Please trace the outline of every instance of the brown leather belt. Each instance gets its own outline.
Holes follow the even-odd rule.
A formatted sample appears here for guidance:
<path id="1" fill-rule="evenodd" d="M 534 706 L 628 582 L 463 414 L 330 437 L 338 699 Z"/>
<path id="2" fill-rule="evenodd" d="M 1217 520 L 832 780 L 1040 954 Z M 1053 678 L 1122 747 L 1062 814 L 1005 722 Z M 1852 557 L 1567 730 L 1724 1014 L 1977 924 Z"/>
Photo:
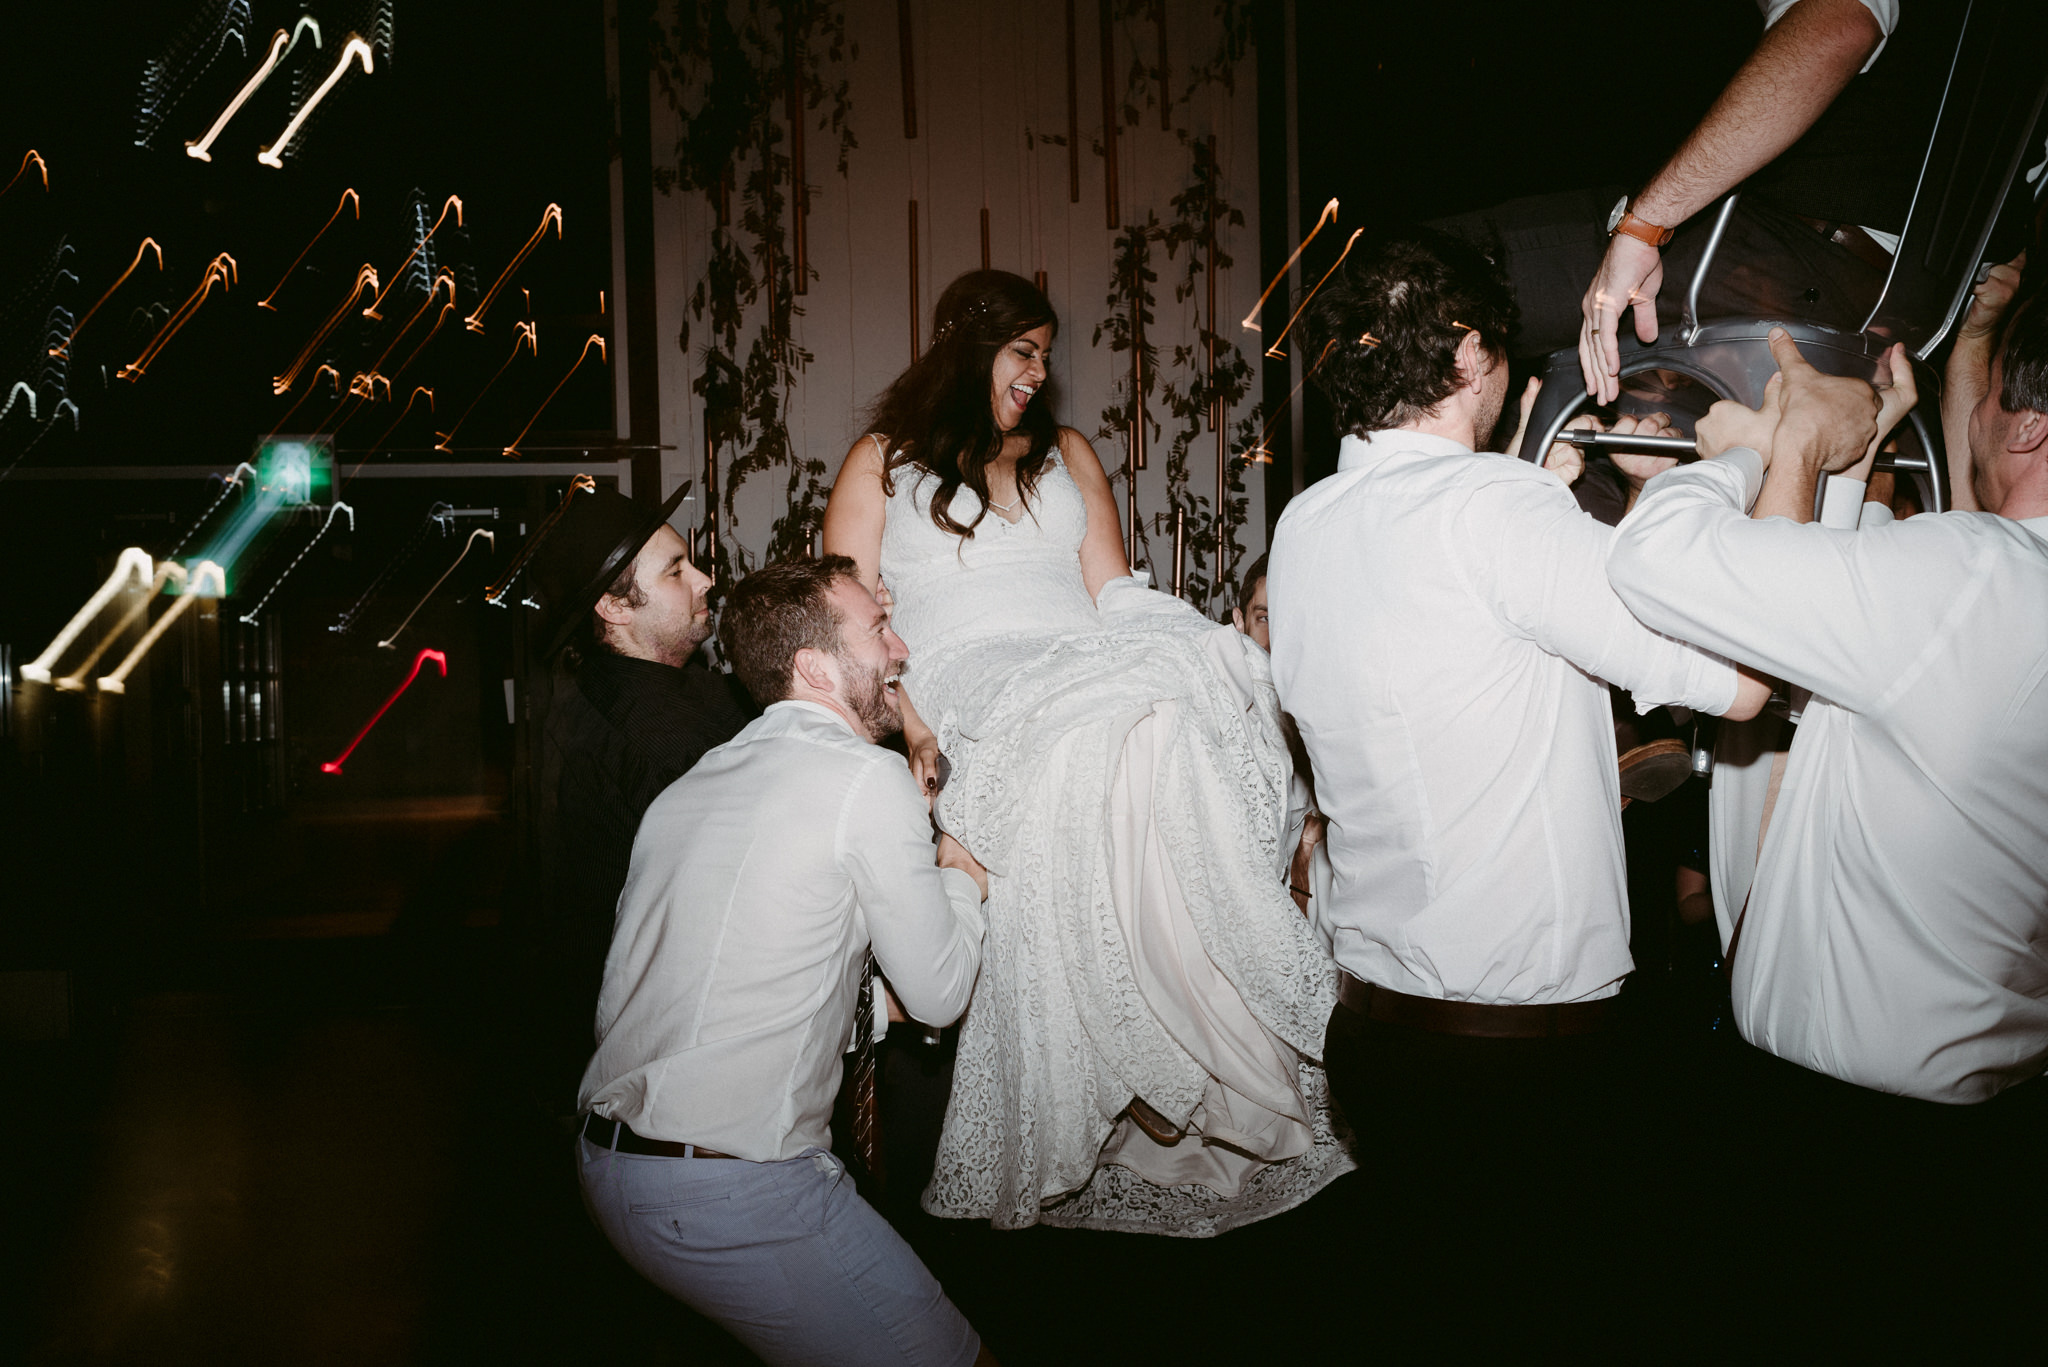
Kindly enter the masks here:
<path id="1" fill-rule="evenodd" d="M 1551 1005 L 1497 1005 L 1419 997 L 1376 986 L 1341 970 L 1338 997 L 1343 1006 L 1371 1020 L 1414 1028 L 1432 1033 L 1484 1038 L 1523 1039 L 1583 1035 L 1605 1030 L 1614 1023 L 1615 998 Z"/>
<path id="2" fill-rule="evenodd" d="M 700 1146 L 652 1139 L 640 1136 L 623 1123 L 593 1113 L 588 1115 L 582 1128 L 582 1137 L 599 1147 L 639 1156 L 735 1160 L 734 1156 Z"/>
<path id="3" fill-rule="evenodd" d="M 1889 272 L 1893 263 L 1892 254 L 1857 224 L 1840 223 L 1797 215 L 1799 220 L 1828 240 L 1842 247 L 1865 263 L 1880 271 Z"/>

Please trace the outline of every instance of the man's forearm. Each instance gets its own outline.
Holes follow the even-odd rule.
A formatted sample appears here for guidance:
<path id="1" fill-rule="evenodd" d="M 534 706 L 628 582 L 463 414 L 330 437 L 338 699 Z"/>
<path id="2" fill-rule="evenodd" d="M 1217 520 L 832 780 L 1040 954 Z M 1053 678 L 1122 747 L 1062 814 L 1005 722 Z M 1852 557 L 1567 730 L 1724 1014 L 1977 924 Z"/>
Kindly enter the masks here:
<path id="1" fill-rule="evenodd" d="M 1860 0 L 1802 0 L 1768 31 L 1702 121 L 1635 200 L 1634 213 L 1648 222 L 1669 226 L 1680 224 L 1776 157 L 1804 135 L 1869 58 L 1885 35 Z"/>
<path id="2" fill-rule="evenodd" d="M 1940 411 L 1950 482 L 1950 508 L 1955 511 L 1976 511 L 1980 508 L 1974 494 L 1968 428 L 1969 416 L 1989 391 L 1989 369 L 1995 342 L 1994 336 L 1959 332 L 1945 372 Z"/>

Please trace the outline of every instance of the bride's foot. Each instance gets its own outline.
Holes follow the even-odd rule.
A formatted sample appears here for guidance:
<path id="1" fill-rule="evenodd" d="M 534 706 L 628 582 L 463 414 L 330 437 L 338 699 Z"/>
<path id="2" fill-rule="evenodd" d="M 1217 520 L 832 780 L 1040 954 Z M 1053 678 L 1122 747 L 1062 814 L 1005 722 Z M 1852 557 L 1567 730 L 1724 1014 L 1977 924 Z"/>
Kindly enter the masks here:
<path id="1" fill-rule="evenodd" d="M 1178 1143 L 1185 1134 L 1184 1129 L 1173 1125 L 1142 1099 L 1134 1097 L 1125 1112 L 1148 1137 L 1160 1145 L 1170 1147 Z"/>

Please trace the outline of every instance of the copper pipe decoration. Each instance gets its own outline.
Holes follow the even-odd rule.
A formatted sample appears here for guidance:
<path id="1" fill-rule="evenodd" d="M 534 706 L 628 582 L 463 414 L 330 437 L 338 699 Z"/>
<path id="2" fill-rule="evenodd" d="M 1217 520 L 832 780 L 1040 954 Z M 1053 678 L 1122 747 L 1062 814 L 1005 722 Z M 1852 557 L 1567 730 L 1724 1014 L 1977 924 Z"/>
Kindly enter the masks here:
<path id="1" fill-rule="evenodd" d="M 919 205 L 915 198 L 909 201 L 908 218 L 910 342 L 911 361 L 914 365 L 921 356 L 920 329 L 918 214 Z"/>
<path id="2" fill-rule="evenodd" d="M 1041 268 L 1034 273 L 1034 287 L 1042 294 L 1046 294 L 1048 286 L 1047 272 Z"/>
<path id="3" fill-rule="evenodd" d="M 1220 587 L 1226 569 L 1225 560 L 1229 534 L 1227 425 L 1227 407 L 1222 394 L 1217 368 L 1217 341 L 1218 337 L 1216 207 L 1215 182 L 1219 171 L 1216 155 L 1216 138 L 1212 133 L 1208 138 L 1208 184 L 1206 226 L 1206 249 L 1207 331 L 1206 344 L 1211 426 L 1216 439 L 1216 493 L 1213 513 L 1216 544 L 1215 583 Z"/>
<path id="4" fill-rule="evenodd" d="M 1161 131 L 1172 132 L 1170 112 L 1171 106 L 1166 25 L 1166 0 L 1153 0 L 1152 6 L 1158 44 L 1158 70 Z"/>
<path id="5" fill-rule="evenodd" d="M 1067 145 L 1070 177 L 1069 192 L 1070 203 L 1079 203 L 1081 199 L 1077 78 L 1077 30 L 1074 0 L 1066 0 L 1065 12 L 1066 26 L 1066 79 L 1068 120 Z"/>
<path id="6" fill-rule="evenodd" d="M 1098 0 L 1103 120 L 1103 148 L 1105 160 L 1105 183 L 1107 227 L 1113 230 L 1120 226 L 1117 156 L 1117 128 L 1118 112 L 1116 96 L 1114 32 L 1110 0 Z"/>
<path id="7" fill-rule="evenodd" d="M 1185 585 L 1185 527 L 1186 513 L 1184 508 L 1176 507 L 1174 520 L 1172 593 L 1175 598 L 1183 598 Z"/>
<path id="8" fill-rule="evenodd" d="M 980 231 L 981 269 L 986 270 L 991 268 L 990 232 L 990 210 L 984 206 L 980 212 Z"/>
<path id="9" fill-rule="evenodd" d="M 711 567 L 709 571 L 714 580 L 718 578 L 720 562 L 718 543 L 719 509 L 718 474 L 716 456 L 716 442 L 711 432 L 710 412 L 705 412 L 705 518 L 702 531 L 705 552 Z"/>
<path id="10" fill-rule="evenodd" d="M 900 60 L 905 139 L 914 139 L 918 136 L 915 85 L 912 18 L 909 0 L 897 0 Z"/>
<path id="11" fill-rule="evenodd" d="M 794 27 L 785 12 L 785 40 L 788 77 L 787 115 L 790 131 L 791 191 L 793 294 L 807 295 L 807 230 L 808 188 L 805 169 L 803 75 L 801 52 Z"/>

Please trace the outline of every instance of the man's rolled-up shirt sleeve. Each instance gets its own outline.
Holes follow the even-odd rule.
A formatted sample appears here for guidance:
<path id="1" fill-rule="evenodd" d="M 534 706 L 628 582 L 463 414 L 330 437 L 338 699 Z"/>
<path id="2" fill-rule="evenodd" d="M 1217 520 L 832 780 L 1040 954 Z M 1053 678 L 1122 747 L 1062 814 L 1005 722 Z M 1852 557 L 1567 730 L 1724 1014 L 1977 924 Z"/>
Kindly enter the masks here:
<path id="1" fill-rule="evenodd" d="M 1835 529 L 1775 517 L 1753 520 L 1746 514 L 1763 482 L 1763 461 L 1754 451 L 1739 449 L 1656 476 L 1617 530 L 1607 569 L 1616 593 L 1635 615 L 1657 630 L 1731 656 L 1852 710 L 1867 710 L 1885 674 L 1880 659 L 1889 647 L 1878 587 L 1868 581 L 1858 549 L 1884 533 Z"/>
<path id="2" fill-rule="evenodd" d="M 1738 683 L 1734 667 L 1726 660 L 1652 630 L 1632 615 L 1608 583 L 1606 567 L 1614 531 L 1582 511 L 1561 483 L 1546 489 L 1518 476 L 1476 491 L 1458 522 L 1459 533 L 1493 549 L 1475 585 L 1509 627 L 1603 681 L 1630 691 L 1640 711 L 1670 703 L 1717 715 L 1734 705 Z"/>
<path id="3" fill-rule="evenodd" d="M 937 867 L 927 807 L 908 768 L 898 756 L 880 751 L 851 788 L 841 814 L 839 853 L 853 883 L 880 970 L 910 1017 L 931 1026 L 949 1026 L 965 1012 L 978 973 L 984 924 L 979 887 L 968 873 Z"/>

